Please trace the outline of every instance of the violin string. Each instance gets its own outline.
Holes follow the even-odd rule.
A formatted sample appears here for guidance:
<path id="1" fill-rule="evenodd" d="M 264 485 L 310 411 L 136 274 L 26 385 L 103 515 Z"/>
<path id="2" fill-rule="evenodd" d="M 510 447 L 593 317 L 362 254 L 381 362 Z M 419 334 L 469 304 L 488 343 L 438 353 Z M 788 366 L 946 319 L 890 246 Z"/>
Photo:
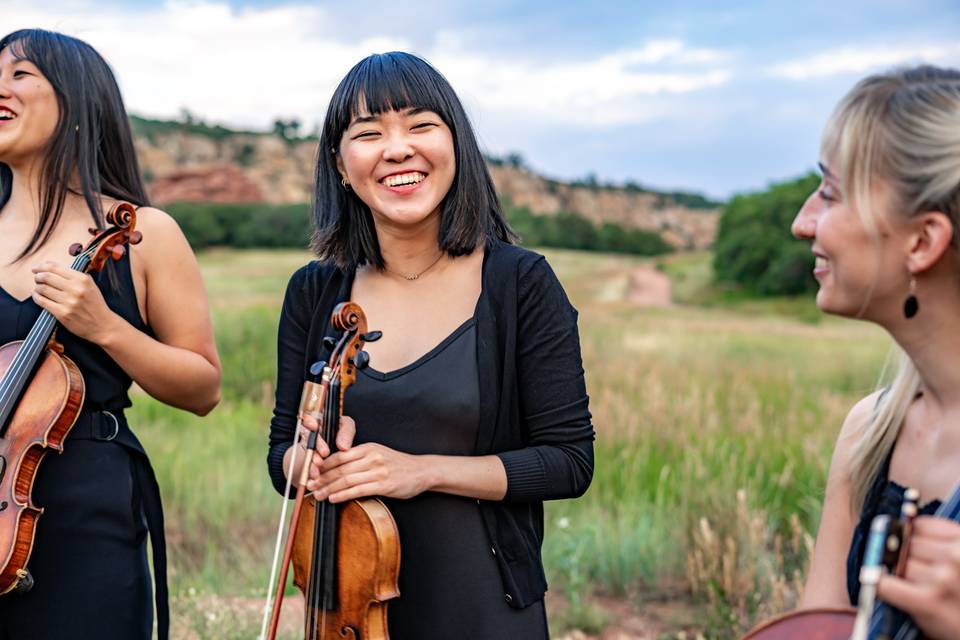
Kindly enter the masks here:
<path id="1" fill-rule="evenodd" d="M 335 543 L 337 534 L 335 530 L 327 532 L 328 526 L 332 526 L 335 521 L 331 512 L 334 506 L 329 503 L 329 497 L 319 504 L 322 513 L 321 524 L 321 549 L 316 552 L 320 554 L 323 570 L 321 574 L 323 582 L 319 589 L 321 596 L 321 623 L 320 640 L 325 640 L 327 610 L 330 606 L 332 594 L 328 593 L 327 586 L 330 582 L 324 573 L 335 572 L 337 568 L 336 564 L 330 567 L 327 561 L 327 546 Z M 339 410 L 340 378 L 341 368 L 338 361 L 331 383 L 325 408 L 323 432 L 331 454 L 336 446 L 335 439 L 339 424 Z M 327 524 L 329 513 L 331 525 Z"/>
<path id="2" fill-rule="evenodd" d="M 326 597 L 323 587 L 323 580 L 324 572 L 329 570 L 324 561 L 327 542 L 326 530 L 327 526 L 327 501 L 317 501 L 315 508 L 315 541 L 319 536 L 319 543 L 314 545 L 314 571 L 312 577 L 311 610 L 313 617 L 310 626 L 310 636 L 311 640 L 325 637 L 326 617 Z M 336 361 L 330 372 L 330 378 L 324 400 L 322 429 L 321 434 L 328 448 L 332 448 L 333 444 L 330 436 L 332 423 L 335 419 L 332 407 L 340 371 L 340 364 Z M 334 353 L 339 353 L 342 348 L 342 339 Z M 318 626 L 317 621 L 318 609 L 320 620 Z"/>
<path id="3" fill-rule="evenodd" d="M 24 341 L 4 379 L 4 383 L 12 384 L 15 377 L 21 375 L 20 369 L 26 364 L 22 360 L 30 359 L 27 355 L 46 342 L 48 336 L 44 335 L 57 320 L 47 311 L 43 310 L 40 316 Z M 86 255 L 82 254 L 74 260 L 71 269 L 81 271 L 90 263 L 83 260 Z M 7 393 L 6 388 L 0 393 Z"/>
<path id="4" fill-rule="evenodd" d="M 323 534 L 325 527 L 325 512 L 322 502 L 316 502 L 314 517 L 314 537 L 315 541 L 307 601 L 309 613 L 308 619 L 309 639 L 314 640 L 317 636 L 317 609 L 321 606 L 322 598 L 320 588 L 323 569 L 323 551 L 325 538 Z M 328 426 L 330 422 L 330 389 L 339 367 L 335 365 L 331 370 L 330 377 L 324 398 L 323 414 L 321 435 L 329 447 Z M 321 615 L 321 623 L 325 625 L 325 610 Z"/>
<path id="5" fill-rule="evenodd" d="M 47 310 L 43 311 L 19 349 L 13 360 L 0 385 L 0 416 L 8 416 L 24 385 L 28 374 L 42 351 L 56 322 L 55 318 Z M 89 249 L 75 258 L 70 268 L 76 271 L 83 271 L 90 262 Z"/>
<path id="6" fill-rule="evenodd" d="M 318 564 L 320 569 L 317 573 L 317 581 L 315 597 L 318 599 L 317 604 L 320 608 L 320 636 L 321 640 L 325 637 L 327 607 L 327 600 L 325 573 L 331 570 L 326 564 L 326 547 L 328 543 L 327 523 L 328 501 L 317 502 L 320 515 L 318 532 L 320 539 L 319 548 L 314 550 L 320 560 Z M 330 391 L 324 409 L 324 416 L 323 433 L 324 439 L 331 451 L 334 445 L 331 439 L 332 423 L 335 419 L 333 408 L 334 396 L 338 386 L 331 379 Z M 314 638 L 318 632 L 316 625 L 314 625 Z M 336 371 L 339 373 L 339 366 Z"/>

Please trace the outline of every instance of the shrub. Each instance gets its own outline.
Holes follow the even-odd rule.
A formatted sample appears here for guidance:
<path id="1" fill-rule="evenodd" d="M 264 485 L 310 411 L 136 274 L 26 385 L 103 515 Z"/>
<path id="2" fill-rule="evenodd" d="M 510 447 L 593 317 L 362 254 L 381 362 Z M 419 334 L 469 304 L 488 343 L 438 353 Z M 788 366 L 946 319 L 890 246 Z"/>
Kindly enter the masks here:
<path id="1" fill-rule="evenodd" d="M 288 248 L 304 248 L 308 244 L 310 232 L 310 207 L 306 204 L 287 205 L 200 203 L 172 203 L 166 210 L 176 219 L 194 250 L 214 246 Z"/>
<path id="2" fill-rule="evenodd" d="M 790 232 L 790 224 L 808 196 L 819 184 L 818 176 L 811 174 L 799 179 L 773 185 L 766 191 L 735 196 L 722 211 L 715 247 L 714 270 L 717 282 L 736 284 L 746 292 L 760 296 L 796 294 L 816 290 L 816 283 L 811 274 L 814 260 L 807 243 L 793 239 Z"/>

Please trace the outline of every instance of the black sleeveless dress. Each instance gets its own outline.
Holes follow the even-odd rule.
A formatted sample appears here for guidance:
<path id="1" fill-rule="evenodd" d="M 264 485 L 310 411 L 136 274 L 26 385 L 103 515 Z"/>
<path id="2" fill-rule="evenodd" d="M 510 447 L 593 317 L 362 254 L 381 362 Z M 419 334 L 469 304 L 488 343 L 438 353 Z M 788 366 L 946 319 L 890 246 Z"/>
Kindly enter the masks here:
<path id="1" fill-rule="evenodd" d="M 45 510 L 38 520 L 33 551 L 27 567 L 36 582 L 28 594 L 0 596 L 0 640 L 110 639 L 123 640 L 149 639 L 152 635 L 153 607 L 146 544 L 148 529 L 154 549 L 159 625 L 165 638 L 167 625 L 165 566 L 159 491 L 144 450 L 127 425 L 122 411 L 131 405 L 127 392 L 132 380 L 102 349 L 58 327 L 56 335 L 85 378 L 86 396 L 82 411 L 64 446 L 63 454 L 49 453 L 41 463 L 33 493 L 34 503 Z M 137 306 L 129 260 L 126 255 L 114 264 L 115 288 L 106 272 L 94 276 L 108 306 L 138 330 L 149 332 Z M 0 287 L 0 344 L 24 339 L 42 311 L 30 298 L 20 302 Z"/>
<path id="2" fill-rule="evenodd" d="M 878 515 L 899 516 L 904 497 L 905 487 L 889 479 L 889 468 L 893 453 L 892 449 L 881 467 L 867 495 L 857 524 L 854 531 L 847 559 L 847 588 L 851 604 L 856 607 L 858 601 L 860 588 L 859 575 L 873 518 Z M 933 500 L 919 507 L 918 515 L 934 515 L 941 505 L 940 500 Z"/>
<path id="3" fill-rule="evenodd" d="M 391 640 L 415 640 L 427 638 L 454 638 L 466 640 L 541 639 L 549 637 L 543 600 L 521 610 L 510 607 L 504 598 L 502 582 L 483 523 L 478 500 L 429 491 L 408 500 L 383 499 L 397 523 L 401 544 L 400 597 L 388 603 L 388 623 Z M 357 425 L 356 443 L 375 442 L 409 454 L 473 455 L 480 415 L 476 322 L 471 318 L 424 356 L 406 367 L 387 373 L 378 372 L 373 366 L 360 372 L 346 395 L 345 414 L 354 418 Z"/>

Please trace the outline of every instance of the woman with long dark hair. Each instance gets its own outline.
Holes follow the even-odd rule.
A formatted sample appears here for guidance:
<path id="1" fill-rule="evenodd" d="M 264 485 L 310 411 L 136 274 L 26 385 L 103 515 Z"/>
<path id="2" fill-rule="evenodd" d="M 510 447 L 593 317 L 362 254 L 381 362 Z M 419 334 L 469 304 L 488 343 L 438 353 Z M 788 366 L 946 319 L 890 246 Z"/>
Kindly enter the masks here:
<path id="1" fill-rule="evenodd" d="M 96 51 L 79 39 L 41 30 L 21 30 L 0 39 L 0 344 L 24 338 L 44 308 L 59 321 L 58 338 L 85 378 L 86 395 L 82 410 L 61 454 L 45 457 L 32 494 L 35 503 L 46 510 L 39 519 L 29 569 L 36 583 L 28 593 L 0 596 L 0 639 L 92 638 L 126 640 L 151 637 L 153 610 L 146 544 L 148 529 L 153 549 L 159 634 L 165 639 L 168 625 L 162 514 L 156 482 L 145 452 L 124 418 L 131 381 L 162 402 L 204 415 L 218 403 L 220 370 L 205 296 L 196 260 L 176 223 L 163 212 L 148 207 L 123 103 L 111 69 Z M 118 200 L 138 205 L 137 226 L 144 239 L 95 278 L 69 269 L 69 245 L 87 238 L 89 226 L 103 227 L 104 213 Z"/>
<path id="2" fill-rule="evenodd" d="M 543 500 L 578 497 L 587 489 L 593 473 L 593 435 L 581 363 L 576 313 L 543 256 L 515 246 L 468 119 L 450 84 L 423 59 L 396 51 L 363 59 L 346 75 L 331 98 L 322 133 L 317 163 L 314 249 L 319 259 L 296 272 L 289 283 L 279 328 L 278 379 L 267 466 L 276 489 L 283 492 L 289 467 L 302 383 L 310 363 L 330 358 L 321 340 L 331 333 L 329 315 L 336 302 L 350 299 L 366 310 L 370 329 L 383 331 L 383 338 L 367 345 L 371 363 L 347 392 L 345 416 L 332 456 L 324 444 L 308 485 L 318 499 L 337 503 L 366 496 L 382 496 L 397 521 L 401 543 L 400 598 L 388 603 L 390 633 L 393 638 L 545 638 L 548 632 L 543 600 L 546 584 L 540 554 L 544 531 Z M 318 426 L 306 417 L 306 428 Z"/>
<path id="3" fill-rule="evenodd" d="M 816 262 L 814 273 L 820 284 L 816 303 L 825 312 L 871 321 L 887 330 L 903 353 L 891 383 L 859 401 L 848 414 L 835 447 L 812 565 L 803 599 L 803 606 L 839 606 L 858 602 L 859 577 L 871 520 L 877 515 L 899 516 L 906 486 L 920 490 L 922 516 L 932 516 L 960 481 L 960 339 L 960 127 L 960 71 L 924 66 L 868 77 L 857 84 L 840 102 L 826 128 L 821 148 L 822 185 L 808 199 L 792 224 L 795 237 L 811 240 Z M 939 518 L 919 517 L 915 524 L 904 577 L 883 576 L 876 592 L 881 599 L 910 614 L 928 639 L 960 638 L 960 524 Z"/>

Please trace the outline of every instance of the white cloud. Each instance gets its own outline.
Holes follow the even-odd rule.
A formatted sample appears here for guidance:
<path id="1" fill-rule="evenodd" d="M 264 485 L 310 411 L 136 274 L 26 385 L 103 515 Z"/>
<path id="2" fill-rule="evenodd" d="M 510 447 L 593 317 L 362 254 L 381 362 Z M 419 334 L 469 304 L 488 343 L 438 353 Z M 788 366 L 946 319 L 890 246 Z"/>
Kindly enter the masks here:
<path id="1" fill-rule="evenodd" d="M 298 117 L 308 124 L 318 121 L 337 82 L 353 64 L 371 52 L 413 48 L 408 40 L 385 33 L 350 42 L 331 32 L 327 10 L 311 4 L 294 4 L 269 8 L 232 9 L 224 0 L 169 1 L 161 7 L 132 10 L 99 6 L 90 0 L 78 0 L 69 5 L 33 0 L 4 0 L 4 24 L 50 28 L 81 37 L 99 50 L 115 68 L 130 111 L 159 116 L 174 116 L 184 106 L 205 119 L 241 126 L 268 127 L 275 117 Z M 441 32 L 428 49 L 418 49 L 443 72 L 474 109 L 549 122 L 598 126 L 642 122 L 661 117 L 671 110 L 663 103 L 666 96 L 690 93 L 728 83 L 732 73 L 722 65 L 728 57 L 721 51 L 691 48 L 679 40 L 653 40 L 638 47 L 574 62 L 543 63 L 462 49 L 455 32 Z"/>
<path id="2" fill-rule="evenodd" d="M 12 0 L 13 5 L 4 9 L 4 24 L 50 28 L 82 38 L 99 50 L 115 69 L 129 109 L 134 112 L 170 116 L 185 107 L 204 117 L 243 126 L 267 127 L 275 116 L 298 116 L 309 122 L 322 117 L 321 109 L 338 81 L 352 65 L 370 52 L 407 47 L 408 43 L 400 38 L 374 37 L 352 42 L 338 42 L 326 33 L 324 10 L 309 5 L 291 5 L 275 8 L 234 10 L 222 2 L 169 2 L 161 8 L 132 11 L 98 9 L 87 1 L 53 11 L 28 1 Z"/>
<path id="3" fill-rule="evenodd" d="M 637 49 L 624 50 L 577 62 L 566 61 L 551 63 L 511 58 L 507 59 L 473 53 L 456 48 L 434 50 L 429 57 L 455 86 L 483 111 L 524 114 L 552 122 L 596 126 L 603 126 L 644 122 L 666 115 L 669 110 L 663 103 L 666 96 L 694 92 L 727 83 L 733 75 L 728 69 L 702 63 L 709 56 L 711 63 L 722 58 L 721 53 L 686 48 L 680 41 L 652 41 Z M 452 42 L 448 35 L 444 42 Z M 692 64 L 700 68 L 689 69 Z"/>
<path id="4" fill-rule="evenodd" d="M 770 75 L 793 80 L 803 80 L 845 74 L 862 74 L 870 71 L 907 64 L 925 63 L 956 64 L 960 61 L 960 45 L 950 44 L 873 48 L 843 48 L 789 61 L 771 66 L 767 70 Z"/>

